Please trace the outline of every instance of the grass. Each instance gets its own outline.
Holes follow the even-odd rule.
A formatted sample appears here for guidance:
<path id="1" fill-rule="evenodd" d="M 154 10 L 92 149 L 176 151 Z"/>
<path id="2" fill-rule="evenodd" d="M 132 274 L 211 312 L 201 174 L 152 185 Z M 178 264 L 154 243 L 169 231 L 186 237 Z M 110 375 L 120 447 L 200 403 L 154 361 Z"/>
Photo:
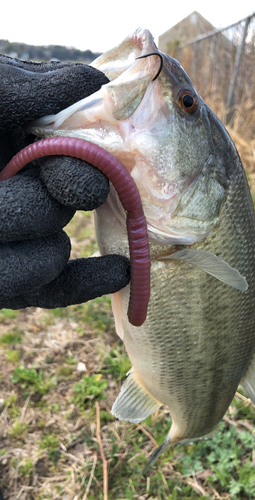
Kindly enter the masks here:
<path id="1" fill-rule="evenodd" d="M 14 500 L 20 492 L 20 498 L 32 500 L 62 498 L 68 489 L 72 498 L 82 499 L 89 485 L 88 500 L 103 500 L 103 470 L 96 433 L 95 399 L 100 402 L 101 435 L 108 466 L 109 488 L 109 500 L 149 499 L 154 500 L 191 499 L 251 499 L 255 497 L 255 473 L 254 462 L 255 436 L 255 408 L 241 392 L 234 400 L 225 419 L 219 425 L 218 431 L 211 439 L 186 446 L 176 446 L 163 455 L 151 468 L 147 477 L 143 476 L 142 471 L 154 446 L 150 434 L 160 444 L 170 428 L 171 422 L 167 409 L 163 408 L 145 420 L 141 426 L 117 421 L 110 415 L 110 407 L 118 392 L 122 380 L 130 367 L 130 363 L 121 343 L 114 334 L 114 326 L 109 310 L 109 298 L 96 300 L 94 306 L 82 305 L 56 311 L 27 310 L 20 312 L 17 318 L 5 320 L 4 329 L 9 320 L 13 332 L 15 322 L 20 324 L 25 333 L 16 339 L 20 354 L 19 365 L 6 372 L 0 384 L 1 393 L 5 399 L 0 416 L 2 431 L 0 455 L 0 483 L 7 499 Z M 14 343 L 1 343 L 3 366 L 7 369 L 14 361 L 5 355 L 16 351 L 5 347 Z M 80 360 L 86 365 L 87 372 L 82 374 L 76 370 Z M 91 328 L 94 322 L 96 332 Z"/>
<path id="2" fill-rule="evenodd" d="M 142 470 L 154 446 L 147 433 L 151 433 L 159 444 L 170 428 L 171 422 L 168 413 L 164 408 L 146 419 L 141 426 L 117 421 L 110 415 L 109 408 L 119 389 L 118 381 L 129 368 L 129 360 L 123 351 L 123 347 L 113 334 L 113 324 L 109 325 L 107 333 L 103 330 L 93 337 L 90 331 L 78 333 L 70 328 L 70 321 L 76 329 L 81 323 L 81 309 L 77 306 L 77 316 L 73 307 L 71 321 L 66 314 L 56 322 L 54 313 L 48 317 L 43 328 L 40 342 L 30 363 L 42 365 L 43 369 L 29 368 L 21 364 L 9 374 L 7 387 L 5 378 L 1 383 L 0 388 L 9 395 L 5 400 L 1 416 L 8 431 L 2 439 L 0 454 L 0 484 L 7 493 L 6 498 L 14 499 L 23 486 L 26 496 L 20 497 L 29 499 L 62 498 L 69 487 L 73 497 L 83 498 L 91 477 L 88 499 L 103 500 L 102 486 L 103 472 L 96 435 L 94 400 L 100 400 L 101 432 L 105 454 L 108 461 L 109 489 L 109 499 L 128 499 L 140 498 L 157 500 L 209 498 L 232 499 L 249 499 L 254 497 L 255 473 L 253 461 L 255 407 L 247 402 L 242 394 L 232 402 L 226 421 L 220 423 L 218 431 L 212 439 L 187 446 L 176 446 L 163 455 L 151 469 L 148 477 L 142 476 Z M 81 376 L 75 368 L 80 360 L 86 363 L 90 373 Z M 38 401 L 31 396 L 41 390 L 44 396 Z M 106 352 L 103 342 L 109 341 L 111 337 L 111 348 Z M 23 339 L 21 347 L 26 348 L 28 340 Z M 45 339 L 49 345 L 42 351 Z M 108 311 L 108 298 L 105 302 L 105 310 Z M 47 339 L 54 337 L 53 346 Z M 17 451 L 21 447 L 23 451 L 21 457 Z M 21 362 L 25 356 L 21 348 Z"/>
<path id="3" fill-rule="evenodd" d="M 104 360 L 104 366 L 102 370 L 103 374 L 110 374 L 118 381 L 125 379 L 126 375 L 131 368 L 131 363 L 128 357 L 124 355 L 123 350 L 119 349 L 111 349 L 109 353 Z"/>
<path id="4" fill-rule="evenodd" d="M 44 435 L 42 439 L 39 443 L 39 448 L 43 450 L 46 449 L 49 460 L 55 465 L 56 465 L 60 458 L 61 454 L 58 436 L 55 434 L 50 433 L 45 436 Z"/>
<path id="5" fill-rule="evenodd" d="M 21 366 L 16 367 L 12 376 L 12 382 L 15 384 L 19 384 L 20 388 L 24 390 L 32 390 L 36 393 L 41 394 L 46 394 L 49 390 L 55 384 L 52 377 L 48 378 L 45 377 L 43 371 L 38 371 L 33 368 L 27 368 L 23 365 L 19 365 Z M 28 391 L 24 391 L 24 395 L 27 395 Z"/>
<path id="6" fill-rule="evenodd" d="M 93 401 L 96 399 L 101 399 L 106 398 L 105 390 L 107 387 L 107 381 L 102 379 L 101 373 L 95 375 L 87 376 L 85 375 L 82 380 L 74 384 L 73 388 L 74 396 L 70 399 L 75 405 L 82 409 L 85 409 L 89 401 Z"/>
<path id="7" fill-rule="evenodd" d="M 9 363 L 15 364 L 19 362 L 21 353 L 20 352 L 19 350 L 7 350 L 6 354 L 6 358 Z"/>
<path id="8" fill-rule="evenodd" d="M 15 344 L 20 344 L 22 340 L 22 336 L 23 332 L 18 328 L 19 327 L 15 328 L 11 331 L 0 336 L 0 345 L 5 346 Z"/>

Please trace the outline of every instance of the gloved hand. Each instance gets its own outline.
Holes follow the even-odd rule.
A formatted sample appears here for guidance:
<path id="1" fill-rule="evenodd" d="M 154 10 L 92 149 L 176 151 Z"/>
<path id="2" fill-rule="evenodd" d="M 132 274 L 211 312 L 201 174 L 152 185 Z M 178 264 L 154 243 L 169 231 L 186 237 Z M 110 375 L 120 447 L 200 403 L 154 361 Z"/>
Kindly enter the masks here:
<path id="1" fill-rule="evenodd" d="M 101 205 L 107 197 L 109 190 L 108 179 L 96 168 L 79 160 L 67 157 L 50 157 L 36 161 L 36 166 L 28 166 L 17 175 L 0 183 L 0 307 L 16 309 L 31 306 L 50 308 L 61 307 L 86 301 L 106 293 L 114 293 L 126 285 L 130 277 L 129 261 L 124 257 L 111 255 L 98 258 L 80 259 L 68 262 L 70 251 L 70 241 L 62 229 L 72 218 L 76 209 L 91 210 Z M 15 60 L 5 56 L 0 56 L 0 171 L 20 149 L 34 140 L 34 136 L 28 135 L 22 127 L 26 122 L 48 114 L 53 114 L 96 91 L 108 80 L 104 74 L 86 65 L 67 63 L 35 63 Z"/>

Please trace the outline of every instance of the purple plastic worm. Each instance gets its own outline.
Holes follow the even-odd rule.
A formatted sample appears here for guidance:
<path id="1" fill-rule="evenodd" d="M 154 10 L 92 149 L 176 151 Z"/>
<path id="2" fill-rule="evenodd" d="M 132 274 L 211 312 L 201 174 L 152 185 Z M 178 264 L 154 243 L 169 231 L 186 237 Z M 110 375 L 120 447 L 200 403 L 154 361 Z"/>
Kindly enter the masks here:
<path id="1" fill-rule="evenodd" d="M 131 286 L 128 313 L 128 317 L 131 324 L 135 326 L 141 326 L 146 318 L 148 304 L 150 293 L 150 266 L 149 243 L 146 221 L 143 210 L 140 196 L 136 185 L 130 174 L 126 168 L 117 158 L 107 151 L 100 147 L 88 141 L 82 139 L 66 137 L 50 137 L 36 142 L 26 147 L 14 156 L 4 169 L 0 173 L 0 181 L 12 177 L 22 168 L 31 161 L 44 156 L 55 155 L 62 155 L 75 157 L 92 164 L 105 174 L 112 183 L 116 190 L 124 209 L 127 213 L 127 220 L 126 220 L 129 243 L 131 267 Z"/>

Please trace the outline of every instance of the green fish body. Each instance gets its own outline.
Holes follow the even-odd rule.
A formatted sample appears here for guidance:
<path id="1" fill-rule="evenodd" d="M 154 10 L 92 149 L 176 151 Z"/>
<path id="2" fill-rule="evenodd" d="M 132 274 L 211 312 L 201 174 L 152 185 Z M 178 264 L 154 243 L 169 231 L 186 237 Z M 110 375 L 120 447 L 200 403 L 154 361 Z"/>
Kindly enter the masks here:
<path id="1" fill-rule="evenodd" d="M 104 72 L 111 81 L 96 93 L 54 116 L 46 117 L 34 124 L 32 130 L 41 136 L 54 135 L 67 135 L 81 137 L 96 143 L 115 154 L 129 169 L 139 189 L 147 221 L 151 252 L 151 294 L 146 322 L 140 327 L 131 326 L 127 317 L 129 286 L 113 296 L 112 302 L 117 332 L 124 342 L 133 366 L 111 411 L 117 418 L 134 422 L 140 422 L 163 404 L 168 405 L 172 420 L 171 429 L 163 444 L 152 456 L 151 461 L 173 444 L 198 439 L 210 433 L 224 415 L 241 380 L 248 395 L 255 401 L 255 222 L 253 206 L 243 167 L 231 139 L 217 118 L 198 95 L 189 78 L 176 60 L 159 52 L 148 30 L 139 29 L 120 45 L 97 59 L 92 65 Z M 115 253 L 129 256 L 124 210 L 120 204 L 113 187 L 105 204 L 96 211 L 96 233 L 101 254 Z"/>

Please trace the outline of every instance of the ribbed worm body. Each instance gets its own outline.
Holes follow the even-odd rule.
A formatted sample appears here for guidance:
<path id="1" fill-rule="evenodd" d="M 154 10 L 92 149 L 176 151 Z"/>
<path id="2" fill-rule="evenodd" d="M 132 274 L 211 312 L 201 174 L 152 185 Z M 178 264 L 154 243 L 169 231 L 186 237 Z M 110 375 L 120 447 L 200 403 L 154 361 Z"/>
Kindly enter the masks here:
<path id="1" fill-rule="evenodd" d="M 130 252 L 131 270 L 131 286 L 128 316 L 130 323 L 136 326 L 141 326 L 145 320 L 146 316 L 150 293 L 150 267 L 149 244 L 146 221 L 143 211 L 140 195 L 136 185 L 125 166 L 113 155 L 97 145 L 82 139 L 66 137 L 50 137 L 36 142 L 26 147 L 16 155 L 12 159 L 0 173 L 0 181 L 7 179 L 13 176 L 22 168 L 30 162 L 41 157 L 53 155 L 64 155 L 78 158 L 90 163 L 96 167 L 106 175 L 113 185 L 117 192 L 124 209 L 127 213 L 127 228 Z"/>

